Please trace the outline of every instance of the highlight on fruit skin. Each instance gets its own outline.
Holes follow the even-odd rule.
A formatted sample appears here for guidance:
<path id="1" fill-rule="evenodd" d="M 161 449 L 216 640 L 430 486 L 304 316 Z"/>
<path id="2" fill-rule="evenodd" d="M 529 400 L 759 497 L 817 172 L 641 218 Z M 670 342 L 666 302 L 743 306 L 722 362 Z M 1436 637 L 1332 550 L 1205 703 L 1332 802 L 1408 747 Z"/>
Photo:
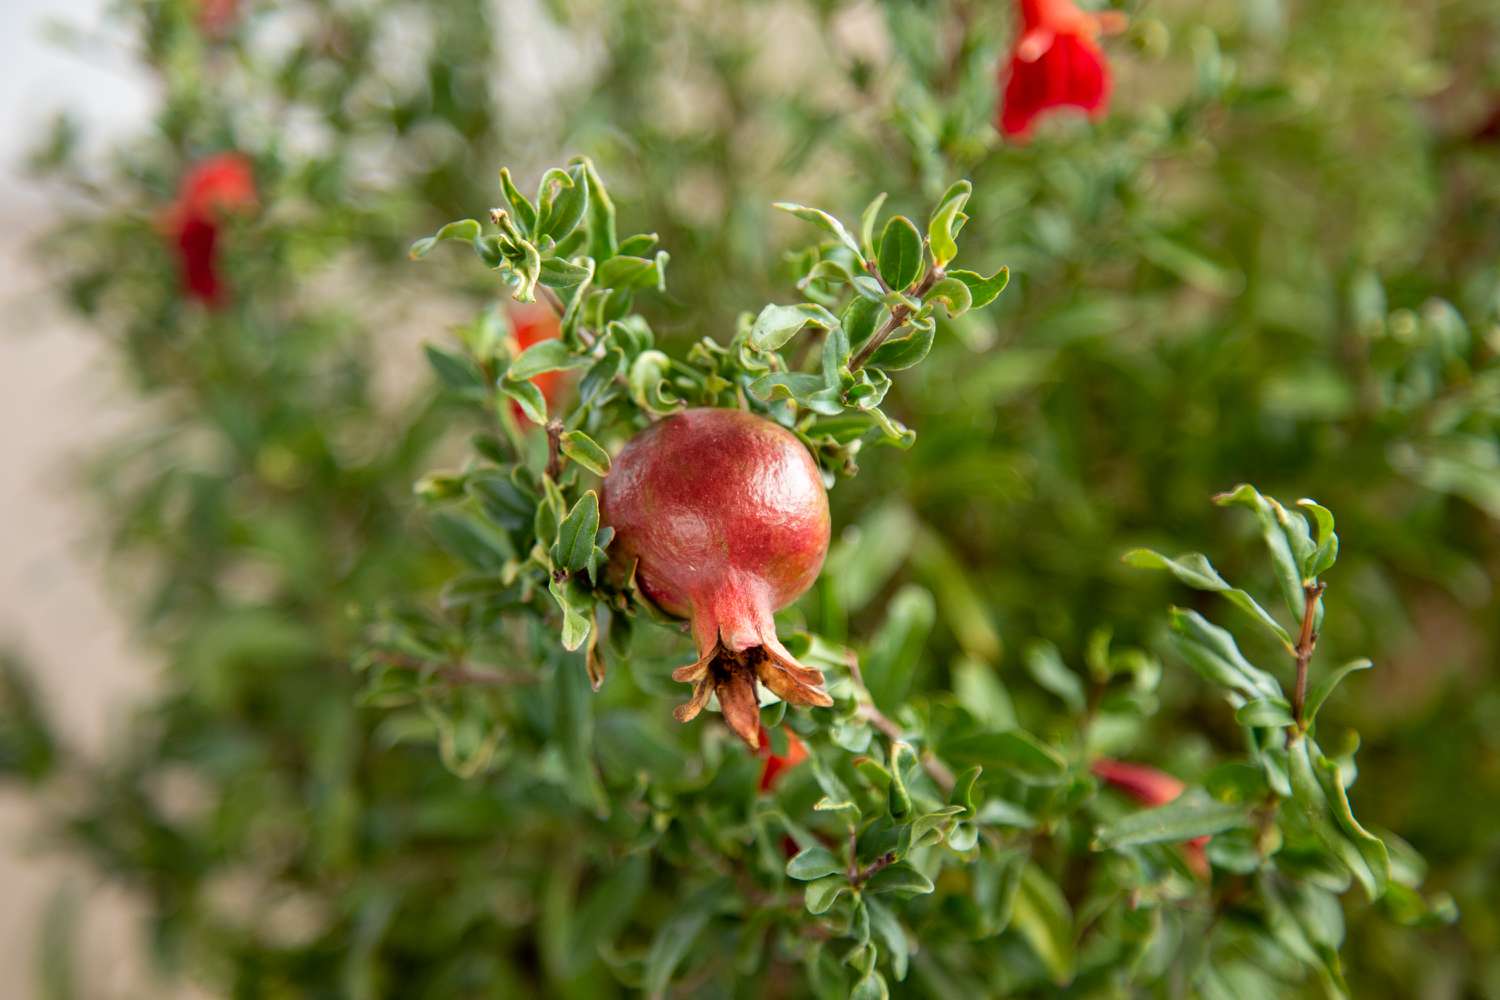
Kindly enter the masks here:
<path id="1" fill-rule="evenodd" d="M 601 519 L 616 531 L 611 555 L 633 569 L 640 591 L 666 613 L 689 619 L 699 659 L 673 672 L 673 679 L 694 685 L 690 699 L 674 711 L 679 721 L 691 721 L 716 694 L 727 725 L 753 750 L 760 746 L 758 683 L 791 704 L 830 707 L 822 673 L 798 662 L 777 638 L 772 613 L 792 603 L 816 581 L 829 545 L 830 523 L 827 493 L 812 455 L 788 429 L 741 410 L 702 408 L 675 413 L 639 433 L 613 461 L 602 488 Z"/>

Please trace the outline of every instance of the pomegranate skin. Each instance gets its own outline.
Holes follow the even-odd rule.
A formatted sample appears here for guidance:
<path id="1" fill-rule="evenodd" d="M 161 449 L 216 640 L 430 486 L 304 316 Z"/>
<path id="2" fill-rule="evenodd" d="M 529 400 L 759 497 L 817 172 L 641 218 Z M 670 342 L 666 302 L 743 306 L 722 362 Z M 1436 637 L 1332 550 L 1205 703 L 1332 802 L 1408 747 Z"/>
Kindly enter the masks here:
<path id="1" fill-rule="evenodd" d="M 684 722 L 698 715 L 711 693 L 717 693 L 727 723 L 754 749 L 760 745 L 756 680 L 790 703 L 826 706 L 832 703 L 821 689 L 822 674 L 797 662 L 776 638 L 772 614 L 804 593 L 816 579 L 829 545 L 830 525 L 827 496 L 814 459 L 794 435 L 778 425 L 740 410 L 704 408 L 676 413 L 638 434 L 614 459 L 602 489 L 602 519 L 616 531 L 611 555 L 625 566 L 634 565 L 636 581 L 646 596 L 669 614 L 689 619 L 700 660 L 673 673 L 676 679 L 694 684 L 693 698 L 677 712 Z"/>

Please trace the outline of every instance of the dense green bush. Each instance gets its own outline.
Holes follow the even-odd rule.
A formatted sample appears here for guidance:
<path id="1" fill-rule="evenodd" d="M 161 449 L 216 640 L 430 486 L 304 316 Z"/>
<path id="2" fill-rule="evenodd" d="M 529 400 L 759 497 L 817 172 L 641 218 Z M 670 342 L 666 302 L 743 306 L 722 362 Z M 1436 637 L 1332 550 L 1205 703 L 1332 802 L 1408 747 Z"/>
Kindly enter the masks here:
<path id="1" fill-rule="evenodd" d="M 1125 35 L 1102 43 L 1119 85 L 1104 117 L 1049 116 L 1022 142 L 992 125 L 1016 17 L 1010 3 L 559 3 L 537 10 L 390 2 L 250 5 L 209 31 L 193 4 L 123 5 L 164 94 L 154 126 L 101 164 L 75 155 L 63 125 L 37 155 L 40 172 L 86 196 L 46 244 L 70 301 L 110 339 L 151 409 L 92 469 L 133 608 L 168 668 L 165 690 L 108 760 L 83 760 L 47 729 L 20 673 L 8 668 L 0 762 L 36 791 L 68 845 L 150 900 L 160 961 L 217 992 L 251 995 L 955 995 L 1487 995 L 1500 989 L 1494 800 L 1500 491 L 1500 148 L 1487 136 L 1500 17 L 1488 4 L 1219 2 L 1129 8 Z M 778 622 L 791 651 L 826 674 L 832 709 L 763 709 L 777 774 L 714 720 L 672 721 L 689 646 L 606 562 L 596 483 L 626 437 L 684 404 L 748 408 L 796 429 L 832 482 L 834 546 L 817 586 Z M 194 165 L 226 151 L 247 157 L 256 196 L 213 218 L 223 301 L 185 295 L 168 229 Z M 560 339 L 525 348 L 505 302 L 537 293 L 564 313 Z M 404 250 L 423 231 L 472 243 L 479 261 L 426 243 Z M 402 331 L 423 337 L 434 380 L 403 378 L 423 352 Z M 532 80 L 535 48 L 571 54 Z M 526 379 L 565 369 L 544 394 Z"/>

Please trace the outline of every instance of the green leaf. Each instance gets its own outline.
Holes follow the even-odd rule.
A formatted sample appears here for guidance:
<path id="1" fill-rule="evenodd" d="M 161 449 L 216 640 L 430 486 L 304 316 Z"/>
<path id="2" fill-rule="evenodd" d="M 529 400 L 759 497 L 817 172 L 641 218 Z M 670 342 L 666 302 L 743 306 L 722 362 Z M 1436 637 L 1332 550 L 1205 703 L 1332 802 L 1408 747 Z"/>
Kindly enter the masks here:
<path id="1" fill-rule="evenodd" d="M 933 284 L 923 298 L 926 303 L 939 302 L 943 304 L 950 318 L 961 316 L 969 310 L 972 304 L 972 295 L 967 285 L 956 278 L 946 277 Z"/>
<path id="2" fill-rule="evenodd" d="M 887 221 L 881 236 L 878 255 L 878 270 L 888 287 L 897 290 L 906 290 L 920 278 L 925 266 L 924 252 L 921 237 L 914 223 L 903 216 L 895 216 Z"/>
<path id="3" fill-rule="evenodd" d="M 430 365 L 443 383 L 450 389 L 468 395 L 482 394 L 487 384 L 483 374 L 471 358 L 446 351 L 429 344 L 424 346 L 424 351 Z"/>
<path id="4" fill-rule="evenodd" d="M 921 362 L 930 352 L 935 338 L 935 329 L 930 322 L 925 324 L 912 324 L 913 330 L 909 335 L 896 339 L 887 340 L 869 358 L 869 365 L 887 371 L 905 370 Z"/>
<path id="5" fill-rule="evenodd" d="M 883 903 L 872 898 L 865 901 L 869 917 L 872 935 L 887 958 L 898 981 L 905 980 L 911 948 L 909 939 L 896 914 Z"/>
<path id="6" fill-rule="evenodd" d="M 927 894 L 933 892 L 934 884 L 929 878 L 906 862 L 899 862 L 888 866 L 875 873 L 864 884 L 863 891 L 869 894 L 876 895 L 890 893 L 899 893 L 910 896 Z"/>
<path id="7" fill-rule="evenodd" d="M 996 729 L 1014 729 L 1018 724 L 1012 701 L 1003 683 L 997 676 L 995 666 L 965 654 L 949 667 L 954 691 L 960 705 L 985 727 Z"/>
<path id="8" fill-rule="evenodd" d="M 1212 624 L 1195 612 L 1173 607 L 1169 614 L 1172 641 L 1177 650 L 1201 676 L 1212 683 L 1230 689 L 1248 701 L 1283 698 L 1282 690 L 1275 678 L 1247 661 L 1229 632 Z"/>
<path id="9" fill-rule="evenodd" d="M 1383 842 L 1366 831 L 1354 818 L 1350 809 L 1337 766 L 1316 750 L 1309 737 L 1298 738 L 1288 749 L 1287 756 L 1293 803 L 1308 826 L 1329 851 L 1361 884 L 1369 898 L 1376 899 L 1382 895 L 1389 877 L 1389 857 Z"/>
<path id="10" fill-rule="evenodd" d="M 804 904 L 809 913 L 816 915 L 827 912 L 839 896 L 850 889 L 846 876 L 842 875 L 826 877 L 809 883 L 804 893 Z"/>
<path id="11" fill-rule="evenodd" d="M 661 925 L 654 938 L 645 962 L 643 987 L 646 995 L 654 1000 L 660 1000 L 665 996 L 673 974 L 692 948 L 721 900 L 733 892 L 726 880 L 719 880 L 688 897 Z"/>
<path id="12" fill-rule="evenodd" d="M 588 185 L 582 165 L 575 165 L 565 175 L 567 183 L 558 185 L 551 199 L 544 198 L 537 228 L 538 235 L 551 237 L 555 241 L 560 242 L 572 233 L 582 219 L 588 207 Z"/>
<path id="13" fill-rule="evenodd" d="M 977 815 L 976 800 L 976 783 L 982 772 L 982 767 L 977 765 L 967 769 L 956 778 L 953 788 L 949 795 L 949 803 L 961 806 L 963 811 L 957 815 L 964 820 L 972 819 Z"/>
<path id="14" fill-rule="evenodd" d="M 973 270 L 955 269 L 948 272 L 948 276 L 962 282 L 968 287 L 971 298 L 971 308 L 977 309 L 989 305 L 1009 284 L 1009 267 L 1003 267 L 992 276 L 987 279 Z"/>
<path id="15" fill-rule="evenodd" d="M 875 226 L 878 220 L 879 215 L 888 195 L 883 191 L 869 203 L 861 215 L 861 247 L 864 259 L 874 259 L 875 253 L 873 239 Z"/>
<path id="16" fill-rule="evenodd" d="M 529 242 L 523 242 L 519 246 L 523 258 L 520 268 L 512 268 L 510 274 L 514 282 L 513 295 L 516 300 L 523 302 L 531 302 L 535 300 L 535 286 L 539 282 L 541 273 L 541 257 L 536 247 Z"/>
<path id="17" fill-rule="evenodd" d="M 564 616 L 561 638 L 564 649 L 570 652 L 577 650 L 589 636 L 592 626 L 593 599 L 572 579 L 559 580 L 553 577 L 548 584 L 548 589 L 562 611 Z"/>
<path id="18" fill-rule="evenodd" d="M 867 687 L 875 704 L 886 711 L 894 711 L 906 698 L 911 690 L 914 674 L 922 659 L 923 651 L 936 619 L 936 605 L 931 593 L 919 585 L 906 584 L 899 589 L 889 603 L 886 617 L 863 659 L 862 672 Z"/>
<path id="19" fill-rule="evenodd" d="M 952 185 L 943 196 L 929 221 L 928 238 L 931 251 L 936 266 L 943 269 L 957 254 L 957 246 L 954 237 L 966 218 L 961 213 L 972 192 L 972 184 L 967 180 L 960 180 Z"/>
<path id="20" fill-rule="evenodd" d="M 553 730 L 555 743 L 562 753 L 568 788 L 577 802 L 599 818 L 609 816 L 609 804 L 599 774 L 593 746 L 594 730 L 592 685 L 580 657 L 566 657 L 555 662 L 553 669 L 555 717 Z"/>
<path id="21" fill-rule="evenodd" d="M 1066 776 L 1067 766 L 1065 760 L 1053 749 L 1022 730 L 1014 729 L 1008 731 L 979 733 L 951 741 L 944 746 L 945 756 L 956 763 L 964 764 L 971 763 L 978 764 L 989 770 L 1006 771 L 1032 783 L 1054 783 Z"/>
<path id="22" fill-rule="evenodd" d="M 1255 513 L 1261 526 L 1263 539 L 1271 555 L 1276 578 L 1285 602 L 1295 621 L 1300 625 L 1305 607 L 1303 566 L 1316 558 L 1317 547 L 1311 537 L 1306 519 L 1298 513 L 1289 512 L 1274 499 L 1263 496 L 1255 487 L 1242 483 L 1232 491 L 1216 496 L 1214 501 L 1221 506 L 1236 505 L 1246 507 Z"/>
<path id="23" fill-rule="evenodd" d="M 1221 802 L 1190 791 L 1168 804 L 1127 814 L 1100 827 L 1094 841 L 1094 849 L 1113 849 L 1165 842 L 1177 843 L 1250 825 L 1247 805 Z"/>
<path id="24" fill-rule="evenodd" d="M 536 343 L 525 349 L 511 364 L 505 375 L 506 381 L 519 382 L 550 371 L 582 367 L 592 363 L 588 356 L 576 355 L 561 339 L 551 338 Z"/>
<path id="25" fill-rule="evenodd" d="M 577 501 L 560 526 L 557 542 L 553 549 L 553 560 L 555 565 L 570 572 L 578 572 L 586 566 L 593 549 L 599 525 L 599 510 L 598 495 L 590 489 Z"/>
<path id="26" fill-rule="evenodd" d="M 1012 903 L 1011 924 L 1041 960 L 1056 985 L 1065 985 L 1073 978 L 1074 956 L 1074 938 L 1072 914 L 1065 897 L 1055 883 L 1032 862 L 1028 861 L 1022 870 Z"/>
<path id="27" fill-rule="evenodd" d="M 410 246 L 409 255 L 413 260 L 424 258 L 440 241 L 451 240 L 462 240 L 470 243 L 481 235 L 482 228 L 479 222 L 473 219 L 463 219 L 446 224 L 434 235 L 417 240 Z"/>
<path id="28" fill-rule="evenodd" d="M 615 207 L 604 185 L 591 160 L 581 157 L 578 161 L 583 170 L 588 189 L 589 227 L 589 255 L 597 261 L 604 261 L 618 253 L 618 244 Z"/>
<path id="29" fill-rule="evenodd" d="M 1084 712 L 1086 699 L 1082 679 L 1064 664 L 1055 646 L 1043 639 L 1029 643 L 1025 650 L 1024 661 L 1028 672 L 1041 687 L 1060 698 L 1074 713 Z"/>
<path id="30" fill-rule="evenodd" d="M 828 415 L 838 415 L 844 411 L 844 406 L 838 397 L 837 390 L 828 388 L 823 376 L 804 373 L 778 374 L 763 375 L 750 384 L 749 391 L 753 397 L 766 401 L 791 398 L 816 413 Z"/>
<path id="31" fill-rule="evenodd" d="M 888 1000 L 889 992 L 886 982 L 879 972 L 872 968 L 855 983 L 849 994 L 849 1000 Z"/>
<path id="32" fill-rule="evenodd" d="M 611 459 L 606 451 L 583 431 L 566 431 L 560 437 L 560 449 L 564 455 L 601 477 L 608 475 Z"/>
<path id="33" fill-rule="evenodd" d="M 757 350 L 767 352 L 778 350 L 804 327 L 810 325 L 827 330 L 838 326 L 838 319 L 823 306 L 809 303 L 796 305 L 767 305 L 756 318 L 751 328 L 750 345 Z"/>
<path id="34" fill-rule="evenodd" d="M 786 863 L 786 874 L 791 878 L 803 881 L 810 881 L 843 872 L 846 867 L 824 846 L 813 846 L 802 851 Z"/>
<path id="35" fill-rule="evenodd" d="M 516 222 L 524 235 L 534 236 L 537 216 L 535 207 L 515 186 L 508 168 L 501 168 L 500 179 L 503 196 L 509 205 L 512 217 Z"/>
<path id="36" fill-rule="evenodd" d="M 1361 671 L 1371 669 L 1374 665 L 1370 659 L 1360 658 L 1347 663 L 1320 678 L 1309 690 L 1304 710 L 1304 720 L 1310 725 L 1315 719 L 1324 702 L 1337 686 L 1350 674 Z"/>
<path id="37" fill-rule="evenodd" d="M 1294 724 L 1290 703 L 1282 698 L 1253 700 L 1240 707 L 1235 714 L 1236 720 L 1241 726 L 1282 728 Z"/>
<path id="38" fill-rule="evenodd" d="M 900 821 L 911 815 L 913 805 L 910 794 L 906 786 L 904 776 L 906 768 L 915 762 L 915 755 L 910 745 L 897 739 L 890 744 L 890 785 L 888 791 L 888 810 L 893 819 Z"/>
<path id="39" fill-rule="evenodd" d="M 1270 631 L 1290 648 L 1293 644 L 1291 636 L 1268 612 L 1245 591 L 1233 587 L 1221 577 L 1205 556 L 1199 553 L 1186 553 L 1173 559 L 1152 550 L 1140 548 L 1129 551 L 1121 558 L 1126 564 L 1139 568 L 1167 570 L 1182 583 L 1199 590 L 1220 593 Z"/>
<path id="40" fill-rule="evenodd" d="M 858 243 L 839 220 L 830 214 L 819 209 L 788 202 L 778 202 L 774 204 L 777 209 L 788 212 L 823 229 L 833 235 L 854 254 L 855 258 L 863 265 L 865 258 Z"/>
<path id="41" fill-rule="evenodd" d="M 665 267 L 670 255 L 662 250 L 652 259 L 621 254 L 612 257 L 600 263 L 596 271 L 598 285 L 607 288 L 628 290 L 654 288 L 660 291 L 665 288 Z"/>
<path id="42" fill-rule="evenodd" d="M 592 278 L 593 272 L 592 266 L 587 264 L 577 264 L 555 257 L 548 257 L 542 261 L 539 283 L 554 289 L 570 291 L 587 282 Z M 565 299 L 572 298 L 570 293 Z"/>
<path id="43" fill-rule="evenodd" d="M 628 855 L 595 887 L 573 916 L 568 951 L 563 957 L 566 970 L 575 974 L 584 970 L 598 957 L 601 947 L 611 944 L 633 914 L 646 886 L 649 873 L 648 855 L 642 852 Z"/>
<path id="44" fill-rule="evenodd" d="M 1336 562 L 1339 550 L 1339 539 L 1334 529 L 1335 524 L 1332 512 L 1310 499 L 1304 498 L 1297 501 L 1298 506 L 1312 513 L 1317 527 L 1317 546 L 1312 555 L 1305 560 L 1302 568 L 1304 577 L 1311 579 L 1322 575 Z"/>
<path id="45" fill-rule="evenodd" d="M 530 381 L 513 382 L 506 379 L 500 382 L 499 387 L 501 391 L 518 405 L 527 419 L 539 426 L 545 426 L 547 419 L 547 407 L 545 398 L 539 388 Z"/>

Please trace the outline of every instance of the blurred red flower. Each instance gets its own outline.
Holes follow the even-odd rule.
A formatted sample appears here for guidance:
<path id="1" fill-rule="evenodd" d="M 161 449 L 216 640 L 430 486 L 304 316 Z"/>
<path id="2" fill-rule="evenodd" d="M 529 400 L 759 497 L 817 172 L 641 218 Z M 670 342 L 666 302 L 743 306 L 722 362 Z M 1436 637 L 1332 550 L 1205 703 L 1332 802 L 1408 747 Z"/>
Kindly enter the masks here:
<path id="1" fill-rule="evenodd" d="M 1092 773 L 1101 780 L 1146 806 L 1155 807 L 1167 804 L 1178 798 L 1185 790 L 1185 784 L 1171 775 L 1149 766 L 1099 757 L 1091 766 Z M 1209 836 L 1202 836 L 1186 842 L 1182 845 L 1189 867 L 1201 878 L 1206 878 L 1210 871 L 1205 849 Z"/>
<path id="2" fill-rule="evenodd" d="M 227 298 L 218 262 L 219 231 L 223 215 L 253 206 L 256 201 L 256 190 L 250 161 L 240 153 L 215 154 L 199 161 L 183 176 L 176 199 L 166 213 L 164 222 L 178 257 L 183 288 L 189 296 L 213 308 L 219 308 L 226 304 Z"/>
<path id="3" fill-rule="evenodd" d="M 798 765 L 807 758 L 807 747 L 790 729 L 786 730 L 787 750 L 783 756 L 772 752 L 769 732 L 762 726 L 760 732 L 760 748 L 757 752 L 764 760 L 759 786 L 762 792 L 770 791 L 782 774 Z"/>
<path id="4" fill-rule="evenodd" d="M 509 315 L 519 351 L 523 351 L 539 342 L 560 337 L 560 319 L 551 308 L 540 302 L 510 304 Z M 548 405 L 549 411 L 560 396 L 564 385 L 565 371 L 549 371 L 535 376 L 530 380 L 541 392 Z M 519 423 L 526 419 L 519 405 L 512 401 L 511 411 Z"/>
<path id="5" fill-rule="evenodd" d="M 1090 13 L 1081 10 L 1070 0 L 1019 0 L 1020 23 L 1017 39 L 1006 67 L 1000 72 L 1004 87 L 998 126 L 1004 135 L 1016 139 L 1026 139 L 1037 116 L 1059 107 L 1076 107 L 1096 117 L 1106 110 L 1112 83 L 1109 68 L 1096 41 L 1098 34 L 1119 31 L 1125 20 L 1119 12 Z"/>
<path id="6" fill-rule="evenodd" d="M 200 33 L 211 39 L 220 39 L 229 34 L 239 17 L 239 0 L 197 0 L 196 9 L 196 20 Z"/>

